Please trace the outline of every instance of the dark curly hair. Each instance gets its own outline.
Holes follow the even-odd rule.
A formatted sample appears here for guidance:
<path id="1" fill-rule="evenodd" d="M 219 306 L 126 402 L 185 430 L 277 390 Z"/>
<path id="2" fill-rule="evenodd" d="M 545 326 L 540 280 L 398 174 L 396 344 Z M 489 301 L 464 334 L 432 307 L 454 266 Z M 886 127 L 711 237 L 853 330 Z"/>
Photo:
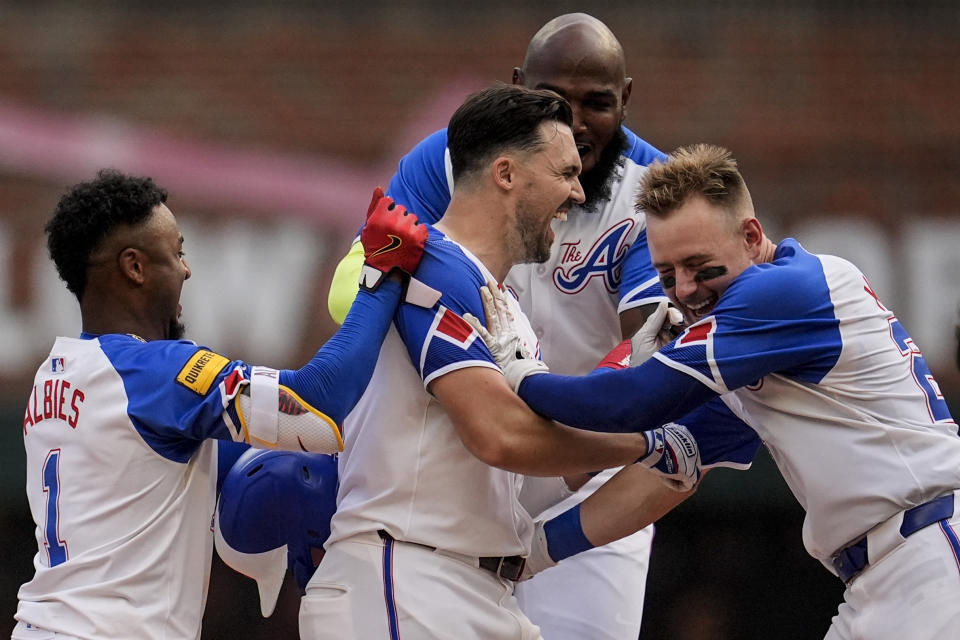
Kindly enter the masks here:
<path id="1" fill-rule="evenodd" d="M 166 202 L 168 192 L 155 184 L 151 178 L 128 176 L 110 168 L 99 171 L 95 180 L 80 183 L 70 188 L 57 204 L 52 218 L 46 226 L 48 250 L 60 276 L 70 290 L 81 302 L 87 281 L 87 269 L 90 257 L 104 239 L 119 225 L 137 225 L 145 221 L 157 205 Z"/>

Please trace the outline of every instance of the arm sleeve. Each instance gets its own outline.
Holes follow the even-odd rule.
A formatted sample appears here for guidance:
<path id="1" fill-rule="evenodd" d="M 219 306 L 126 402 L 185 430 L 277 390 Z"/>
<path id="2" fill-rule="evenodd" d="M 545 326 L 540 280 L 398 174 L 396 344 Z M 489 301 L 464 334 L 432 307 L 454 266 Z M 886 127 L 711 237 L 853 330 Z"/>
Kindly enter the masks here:
<path id="1" fill-rule="evenodd" d="M 441 218 L 450 202 L 452 191 L 452 171 L 449 164 L 447 149 L 447 130 L 443 129 L 427 137 L 402 158 L 394 175 L 389 184 L 387 195 L 417 215 L 421 222 L 433 224 Z"/>
<path id="2" fill-rule="evenodd" d="M 704 384 L 651 358 L 639 367 L 617 370 L 599 370 L 581 377 L 544 374 L 526 377 L 520 385 L 519 394 L 533 410 L 549 418 L 573 427 L 605 432 L 637 432 L 656 428 L 667 422 L 676 421 L 717 394 Z"/>
<path id="3" fill-rule="evenodd" d="M 291 389 L 312 406 L 317 408 L 339 425 L 362 395 L 373 373 L 381 347 L 402 294 L 402 284 L 393 280 L 387 280 L 375 292 L 359 291 L 342 326 L 305 366 L 295 371 L 281 370 L 279 382 Z"/>
<path id="4" fill-rule="evenodd" d="M 335 322 L 342 325 L 359 290 L 359 279 L 364 259 L 364 248 L 358 239 L 351 247 L 349 251 L 341 260 L 335 269 L 328 296 L 328 311 Z"/>
<path id="5" fill-rule="evenodd" d="M 713 314 L 692 325 L 640 367 L 617 371 L 598 371 L 581 379 L 545 374 L 528 377 L 520 385 L 520 395 L 535 411 L 568 425 L 602 431 L 639 431 L 681 418 L 710 398 L 756 382 L 764 376 L 776 372 L 798 380 L 817 382 L 832 368 L 843 346 L 829 291 L 818 258 L 804 252 L 793 240 L 781 243 L 774 262 L 750 267 L 726 289 Z"/>

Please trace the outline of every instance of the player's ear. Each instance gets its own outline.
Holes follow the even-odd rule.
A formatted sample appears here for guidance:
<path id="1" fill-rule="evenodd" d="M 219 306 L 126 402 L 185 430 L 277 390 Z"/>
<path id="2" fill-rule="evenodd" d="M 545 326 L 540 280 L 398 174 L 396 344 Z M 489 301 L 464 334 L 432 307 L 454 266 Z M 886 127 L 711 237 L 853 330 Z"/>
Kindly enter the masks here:
<path id="1" fill-rule="evenodd" d="M 513 190 L 516 178 L 515 174 L 516 166 L 514 159 L 509 156 L 499 156 L 490 164 L 490 170 L 495 184 L 500 188 L 506 191 Z"/>
<path id="2" fill-rule="evenodd" d="M 523 85 L 525 80 L 523 72 L 520 67 L 515 67 L 513 70 L 512 80 L 512 84 L 517 85 Z"/>
<path id="3" fill-rule="evenodd" d="M 622 110 L 621 117 L 621 124 L 624 120 L 627 112 L 627 106 L 632 90 L 632 78 L 626 77 L 621 94 L 621 106 Z"/>
<path id="4" fill-rule="evenodd" d="M 764 234 L 759 220 L 753 217 L 749 217 L 741 222 L 741 233 L 748 252 L 751 258 L 756 258 L 760 255 L 763 245 Z"/>
<path id="5" fill-rule="evenodd" d="M 146 256 L 139 249 L 132 247 L 127 247 L 121 251 L 118 257 L 118 262 L 121 273 L 126 279 L 137 285 L 142 285 L 145 280 L 145 268 Z"/>

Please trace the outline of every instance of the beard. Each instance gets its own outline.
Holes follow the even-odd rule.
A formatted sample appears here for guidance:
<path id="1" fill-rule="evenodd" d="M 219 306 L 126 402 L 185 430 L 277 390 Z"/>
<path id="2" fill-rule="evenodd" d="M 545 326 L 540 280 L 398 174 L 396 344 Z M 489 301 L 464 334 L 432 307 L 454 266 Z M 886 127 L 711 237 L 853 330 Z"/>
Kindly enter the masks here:
<path id="1" fill-rule="evenodd" d="M 177 320 L 171 320 L 168 329 L 168 339 L 173 340 L 180 340 L 184 338 L 186 331 L 185 325 Z"/>
<path id="2" fill-rule="evenodd" d="M 613 137 L 601 153 L 596 165 L 588 172 L 580 175 L 580 182 L 584 192 L 585 202 L 579 207 L 588 212 L 596 212 L 599 206 L 611 198 L 613 185 L 611 179 L 618 168 L 625 162 L 622 153 L 627 143 L 627 138 L 622 128 L 618 127 Z"/>
<path id="3" fill-rule="evenodd" d="M 524 200 L 517 204 L 514 235 L 519 245 L 513 255 L 520 256 L 516 263 L 542 263 L 547 261 L 550 256 L 553 237 L 548 232 L 550 228 L 550 218 L 544 227 L 542 221 L 542 214 L 537 214 L 535 208 L 528 205 Z"/>

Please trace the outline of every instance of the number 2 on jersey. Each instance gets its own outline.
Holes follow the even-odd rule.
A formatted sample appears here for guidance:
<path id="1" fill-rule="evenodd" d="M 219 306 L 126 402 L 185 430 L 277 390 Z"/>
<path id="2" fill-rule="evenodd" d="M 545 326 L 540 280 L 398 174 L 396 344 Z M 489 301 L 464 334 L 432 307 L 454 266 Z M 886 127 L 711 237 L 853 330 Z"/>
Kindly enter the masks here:
<path id="1" fill-rule="evenodd" d="M 900 322 L 895 317 L 889 320 L 892 338 L 900 350 L 902 356 L 910 358 L 910 367 L 915 381 L 926 397 L 927 406 L 931 419 L 936 422 L 943 421 L 952 421 L 951 415 L 938 384 L 934 378 L 921 352 Z"/>
<path id="2" fill-rule="evenodd" d="M 65 562 L 68 556 L 66 541 L 60 539 L 59 528 L 59 507 L 60 491 L 59 470 L 61 451 L 58 447 L 49 451 L 42 467 L 43 491 L 47 495 L 46 510 L 46 520 L 44 528 L 44 537 L 49 559 L 49 566 L 53 567 Z"/>
<path id="3" fill-rule="evenodd" d="M 920 350 L 901 323 L 881 302 L 864 277 L 864 291 L 872 297 L 880 309 L 889 313 L 888 321 L 890 328 L 890 336 L 900 352 L 901 356 L 910 359 L 910 371 L 918 387 L 924 394 L 929 415 L 934 422 L 953 422 L 949 409 L 940 390 L 939 386 L 933 377 L 928 365 Z"/>

